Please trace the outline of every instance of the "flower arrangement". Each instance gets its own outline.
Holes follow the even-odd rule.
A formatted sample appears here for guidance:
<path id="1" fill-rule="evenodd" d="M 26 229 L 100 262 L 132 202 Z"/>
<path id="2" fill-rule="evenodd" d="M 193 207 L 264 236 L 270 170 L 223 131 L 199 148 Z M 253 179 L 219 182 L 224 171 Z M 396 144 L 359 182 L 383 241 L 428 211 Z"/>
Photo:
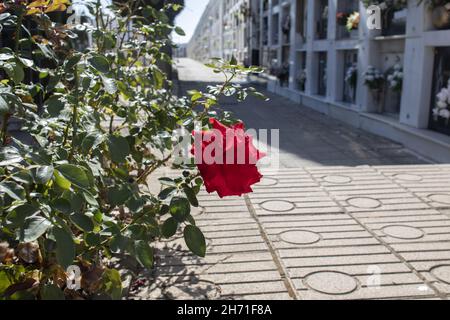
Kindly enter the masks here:
<path id="1" fill-rule="evenodd" d="M 434 9 L 438 7 L 444 6 L 447 10 L 450 10 L 450 0 L 419 0 L 418 4 L 420 5 L 423 1 L 427 5 L 429 9 Z"/>
<path id="2" fill-rule="evenodd" d="M 364 84 L 370 88 L 372 90 L 381 90 L 385 80 L 385 78 L 382 72 L 374 67 L 373 66 L 369 66 L 367 70 L 363 75 L 364 79 Z"/>
<path id="3" fill-rule="evenodd" d="M 304 88 L 307 78 L 307 69 L 303 69 L 300 73 L 297 78 L 297 82 L 298 82 L 300 88 Z"/>
<path id="4" fill-rule="evenodd" d="M 400 92 L 402 90 L 403 82 L 403 69 L 401 65 L 400 64 L 396 64 L 393 68 L 392 67 L 388 73 L 387 78 L 389 88 L 396 92 Z"/>
<path id="5" fill-rule="evenodd" d="M 355 12 L 357 11 L 354 12 L 348 16 L 347 22 L 346 25 L 347 30 L 350 31 L 358 29 L 360 21 L 360 16 L 359 12 Z"/>
<path id="6" fill-rule="evenodd" d="M 356 87 L 357 79 L 357 65 L 354 63 L 347 69 L 345 78 L 345 82 L 348 83 L 351 88 L 355 88 Z"/>
<path id="7" fill-rule="evenodd" d="M 346 26 L 349 15 L 347 13 L 343 12 L 338 12 L 336 16 L 336 20 L 338 25 L 345 26 Z"/>
<path id="8" fill-rule="evenodd" d="M 448 125 L 450 118 L 450 81 L 449 79 L 447 86 L 447 87 L 442 88 L 442 90 L 436 95 L 437 101 L 436 106 L 433 110 L 433 115 L 435 120 L 437 121 L 439 117 L 441 117 L 445 119 Z"/>

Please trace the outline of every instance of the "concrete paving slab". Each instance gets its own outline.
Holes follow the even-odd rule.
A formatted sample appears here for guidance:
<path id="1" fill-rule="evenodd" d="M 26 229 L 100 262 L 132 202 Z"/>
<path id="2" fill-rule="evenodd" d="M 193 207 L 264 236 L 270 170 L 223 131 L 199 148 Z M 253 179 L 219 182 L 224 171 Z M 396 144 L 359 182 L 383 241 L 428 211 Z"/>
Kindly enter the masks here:
<path id="1" fill-rule="evenodd" d="M 281 136 L 280 154 L 281 166 L 278 170 L 263 170 L 264 178 L 248 196 L 222 199 L 202 191 L 199 197 L 203 210 L 195 216 L 198 225 L 204 232 L 208 245 L 207 258 L 196 258 L 189 253 L 181 238 L 171 239 L 158 247 L 158 257 L 154 272 L 146 275 L 153 281 L 143 291 L 134 293 L 136 298 L 199 299 L 415 299 L 431 300 L 450 298 L 450 165 L 427 164 L 401 145 L 347 126 L 268 92 L 271 101 L 266 103 L 253 99 L 238 105 L 227 99 L 221 109 L 232 111 L 251 128 L 279 128 Z M 181 60 L 181 92 L 195 88 L 204 88 L 208 83 L 219 81 L 199 64 L 191 60 Z"/>

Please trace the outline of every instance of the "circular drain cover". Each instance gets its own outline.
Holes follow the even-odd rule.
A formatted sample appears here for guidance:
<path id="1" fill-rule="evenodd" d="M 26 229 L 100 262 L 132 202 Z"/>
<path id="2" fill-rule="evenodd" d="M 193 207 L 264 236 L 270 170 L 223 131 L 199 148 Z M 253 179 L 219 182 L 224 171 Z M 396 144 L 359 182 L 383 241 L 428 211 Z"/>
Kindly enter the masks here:
<path id="1" fill-rule="evenodd" d="M 347 184 L 351 182 L 352 180 L 350 177 L 346 176 L 335 175 L 332 175 L 328 176 L 323 177 L 323 180 L 326 182 L 334 184 Z"/>
<path id="2" fill-rule="evenodd" d="M 393 177 L 398 180 L 409 181 L 421 181 L 423 178 L 421 176 L 412 174 L 398 174 Z"/>
<path id="3" fill-rule="evenodd" d="M 278 180 L 274 178 L 268 177 L 263 177 L 259 183 L 258 182 L 257 186 L 273 186 L 277 184 L 278 184 Z"/>
<path id="4" fill-rule="evenodd" d="M 288 201 L 280 200 L 275 200 L 271 201 L 267 201 L 260 204 L 261 207 L 266 210 L 276 212 L 284 212 L 293 210 L 296 206 L 294 204 Z"/>
<path id="5" fill-rule="evenodd" d="M 312 244 L 318 242 L 321 238 L 319 234 L 310 231 L 302 230 L 290 230 L 292 231 L 287 231 L 280 234 L 279 237 L 282 241 L 292 244 L 296 244 L 303 245 Z"/>
<path id="6" fill-rule="evenodd" d="M 397 225 L 392 225 L 386 227 L 382 229 L 383 233 L 389 236 L 400 239 L 410 240 L 419 239 L 423 237 L 424 236 L 424 232 L 423 231 L 419 229 L 414 227 Z"/>
<path id="7" fill-rule="evenodd" d="M 372 209 L 377 208 L 381 206 L 381 202 L 378 200 L 371 198 L 366 198 L 360 197 L 362 198 L 354 198 L 347 200 L 348 204 L 354 207 L 368 209 Z"/>
<path id="8" fill-rule="evenodd" d="M 351 293 L 355 291 L 358 287 L 358 281 L 353 277 L 347 274 L 338 272 L 330 271 L 324 271 L 311 274 L 305 278 L 305 282 L 307 286 L 314 290 L 318 292 L 327 294 L 332 295 L 343 295 Z"/>
<path id="9" fill-rule="evenodd" d="M 447 284 L 450 284 L 450 265 L 441 265 L 443 266 L 438 266 L 434 268 L 431 270 L 431 274 L 437 279 Z"/>
<path id="10" fill-rule="evenodd" d="M 431 201 L 439 203 L 444 204 L 450 205 L 450 194 L 433 194 L 428 197 Z"/>

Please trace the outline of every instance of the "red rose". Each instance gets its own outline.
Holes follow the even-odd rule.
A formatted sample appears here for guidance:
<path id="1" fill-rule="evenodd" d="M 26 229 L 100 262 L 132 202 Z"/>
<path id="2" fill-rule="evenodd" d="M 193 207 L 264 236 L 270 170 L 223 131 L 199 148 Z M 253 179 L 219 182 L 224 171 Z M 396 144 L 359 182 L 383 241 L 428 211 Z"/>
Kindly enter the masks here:
<path id="1" fill-rule="evenodd" d="M 214 119 L 210 119 L 213 130 L 198 132 L 194 132 L 194 143 L 192 151 L 195 157 L 197 166 L 204 181 L 208 193 L 217 192 L 220 197 L 231 196 L 240 196 L 244 194 L 252 192 L 251 186 L 256 183 L 260 182 L 262 176 L 259 172 L 255 163 L 266 155 L 258 150 L 254 147 L 252 137 L 245 133 L 243 123 L 241 123 L 228 127 Z"/>

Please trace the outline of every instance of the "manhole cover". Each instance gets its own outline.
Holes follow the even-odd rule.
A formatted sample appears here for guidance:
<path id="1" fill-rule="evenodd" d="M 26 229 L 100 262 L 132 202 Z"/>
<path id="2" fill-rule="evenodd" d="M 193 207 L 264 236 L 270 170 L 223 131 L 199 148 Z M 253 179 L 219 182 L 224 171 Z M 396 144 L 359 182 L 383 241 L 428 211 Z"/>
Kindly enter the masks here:
<path id="1" fill-rule="evenodd" d="M 450 284 L 450 265 L 443 265 L 435 267 L 430 271 L 433 276 L 440 281 L 446 283 L 446 284 Z"/>
<path id="2" fill-rule="evenodd" d="M 323 181 L 334 184 L 347 184 L 351 182 L 352 180 L 351 178 L 347 176 L 335 175 L 329 175 L 331 176 L 327 176 L 323 177 Z"/>
<path id="3" fill-rule="evenodd" d="M 417 228 L 408 226 L 396 225 L 392 225 L 386 227 L 382 229 L 383 233 L 389 236 L 400 239 L 410 240 L 419 239 L 423 237 L 425 233 L 421 230 Z"/>
<path id="4" fill-rule="evenodd" d="M 295 208 L 295 204 L 292 203 L 288 201 L 280 200 L 270 200 L 272 201 L 267 201 L 260 204 L 261 208 L 262 208 L 268 211 L 279 212 L 285 212 L 293 210 Z"/>
<path id="5" fill-rule="evenodd" d="M 278 184 L 278 180 L 274 178 L 267 177 L 263 177 L 259 183 L 258 182 L 257 186 L 273 186 Z"/>
<path id="6" fill-rule="evenodd" d="M 318 234 L 314 232 L 303 230 L 290 230 L 292 231 L 287 231 L 280 234 L 279 237 L 282 241 L 292 244 L 298 244 L 303 245 L 312 244 L 316 243 L 321 240 L 321 236 Z"/>
<path id="7" fill-rule="evenodd" d="M 431 201 L 443 204 L 450 205 L 450 194 L 433 194 L 428 197 Z"/>
<path id="8" fill-rule="evenodd" d="M 408 181 L 413 182 L 422 181 L 423 178 L 421 176 L 412 174 L 398 174 L 393 177 L 397 180 Z"/>
<path id="9" fill-rule="evenodd" d="M 372 209 L 377 208 L 381 206 L 381 202 L 378 200 L 371 198 L 365 198 L 361 197 L 363 198 L 354 198 L 347 200 L 348 204 L 354 207 L 368 209 Z"/>
<path id="10" fill-rule="evenodd" d="M 338 272 L 330 271 L 324 271 L 311 274 L 305 278 L 305 284 L 315 291 L 326 294 L 333 295 L 342 295 L 349 294 L 357 290 L 358 286 L 358 281 L 354 277 L 347 274 Z"/>

